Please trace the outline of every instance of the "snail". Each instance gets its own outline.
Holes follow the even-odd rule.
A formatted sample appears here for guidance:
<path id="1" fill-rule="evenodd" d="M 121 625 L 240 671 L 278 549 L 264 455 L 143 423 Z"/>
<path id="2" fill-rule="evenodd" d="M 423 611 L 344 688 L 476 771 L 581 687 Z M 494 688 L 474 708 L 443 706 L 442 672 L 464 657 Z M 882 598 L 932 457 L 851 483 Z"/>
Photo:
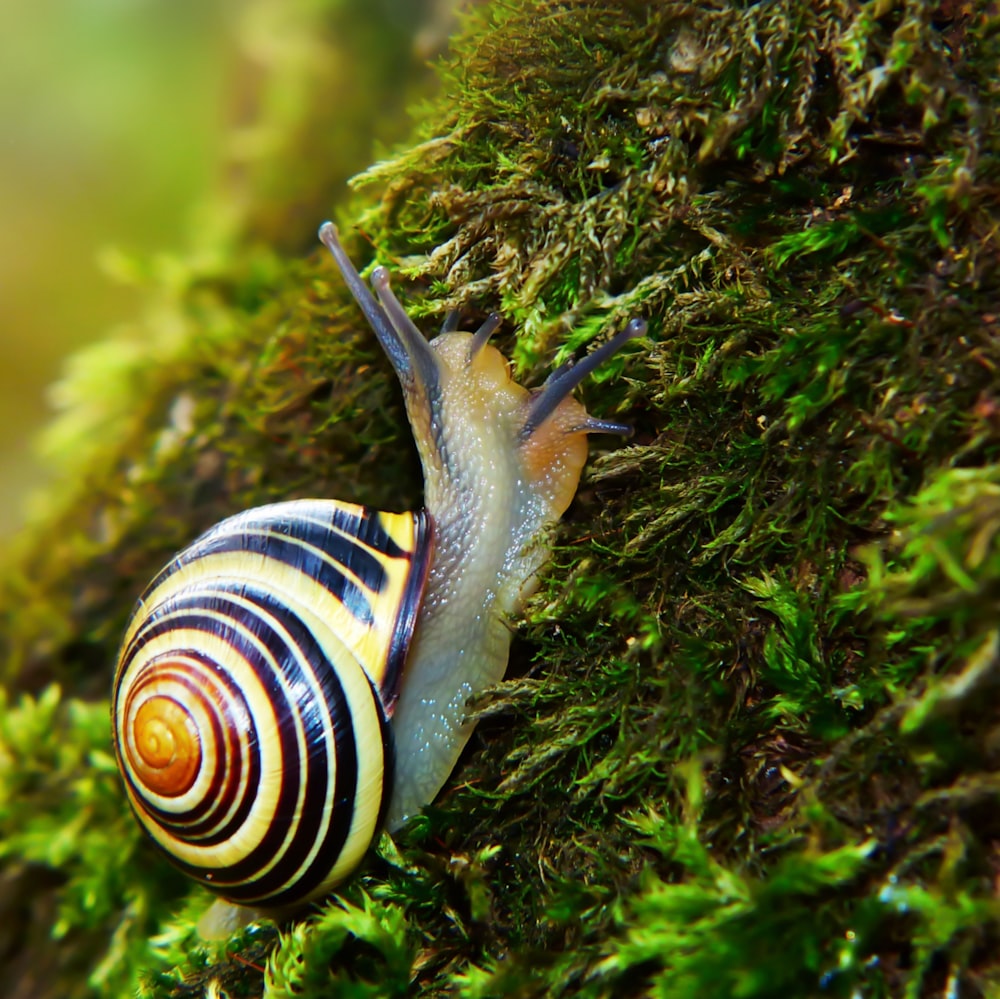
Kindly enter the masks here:
<path id="1" fill-rule="evenodd" d="M 233 905 L 285 914 L 327 894 L 356 868 L 381 827 L 394 829 L 436 797 L 471 733 L 465 703 L 505 674 L 511 634 L 507 621 L 530 592 L 547 554 L 547 534 L 575 495 L 591 433 L 629 434 L 625 425 L 593 418 L 570 396 L 576 386 L 626 342 L 646 330 L 638 318 L 578 363 L 557 367 L 539 390 L 529 391 L 512 381 L 504 356 L 487 342 L 500 320 L 492 314 L 476 333 L 456 332 L 450 319 L 441 335 L 428 344 L 391 291 L 384 267 L 373 270 L 374 297 L 346 255 L 332 222 L 322 225 L 320 235 L 398 375 L 424 472 L 426 509 L 415 513 L 387 513 L 329 499 L 292 500 L 255 508 L 225 519 L 172 559 L 141 595 L 122 642 L 112 693 L 114 745 L 128 800 L 146 832 L 176 866 Z"/>

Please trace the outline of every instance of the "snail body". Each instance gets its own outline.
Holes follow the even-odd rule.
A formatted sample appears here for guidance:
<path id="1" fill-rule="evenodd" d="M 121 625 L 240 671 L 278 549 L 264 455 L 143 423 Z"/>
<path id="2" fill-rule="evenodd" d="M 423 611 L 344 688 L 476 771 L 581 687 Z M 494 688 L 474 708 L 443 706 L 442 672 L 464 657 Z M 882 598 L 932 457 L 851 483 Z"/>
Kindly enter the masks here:
<path id="1" fill-rule="evenodd" d="M 595 432 L 628 433 L 628 427 L 594 419 L 570 396 L 577 383 L 646 325 L 638 320 L 575 365 L 561 367 L 535 392 L 513 383 L 504 357 L 487 341 L 498 320 L 492 316 L 477 333 L 446 332 L 428 344 L 390 290 L 384 268 L 374 270 L 375 299 L 343 251 L 331 222 L 319 231 L 398 375 L 425 476 L 425 510 L 414 513 L 385 513 L 333 500 L 297 500 L 256 508 L 224 520 L 175 557 L 144 591 L 128 626 L 116 668 L 112 704 L 115 750 L 131 805 L 142 825 L 175 865 L 232 903 L 266 911 L 285 912 L 327 893 L 357 866 L 380 827 L 395 828 L 432 800 L 449 776 L 473 728 L 465 717 L 468 699 L 503 677 L 512 636 L 505 620 L 519 608 L 547 555 L 547 533 L 573 498 L 587 453 L 586 435 Z"/>

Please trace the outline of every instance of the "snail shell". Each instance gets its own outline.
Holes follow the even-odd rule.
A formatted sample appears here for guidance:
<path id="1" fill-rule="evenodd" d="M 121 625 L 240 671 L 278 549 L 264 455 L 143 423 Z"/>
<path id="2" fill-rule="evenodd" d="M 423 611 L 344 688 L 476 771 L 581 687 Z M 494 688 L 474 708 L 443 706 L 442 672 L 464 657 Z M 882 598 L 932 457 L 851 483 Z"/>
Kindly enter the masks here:
<path id="1" fill-rule="evenodd" d="M 149 586 L 126 634 L 114 684 L 116 748 L 131 805 L 148 833 L 179 868 L 232 901 L 257 907 L 278 908 L 320 896 L 357 865 L 379 826 L 391 787 L 392 749 L 387 724 L 427 575 L 430 525 L 425 513 L 388 514 L 329 500 L 302 500 L 261 507 L 224 520 L 176 557 Z"/>

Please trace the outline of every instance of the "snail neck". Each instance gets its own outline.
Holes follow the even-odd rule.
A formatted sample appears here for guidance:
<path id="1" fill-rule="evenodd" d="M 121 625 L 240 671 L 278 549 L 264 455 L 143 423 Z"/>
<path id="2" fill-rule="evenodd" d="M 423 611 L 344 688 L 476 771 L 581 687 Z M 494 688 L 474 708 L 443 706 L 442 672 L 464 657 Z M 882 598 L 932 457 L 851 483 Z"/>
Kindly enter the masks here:
<path id="1" fill-rule="evenodd" d="M 392 720 L 395 742 L 396 770 L 386 822 L 391 830 L 431 801 L 449 776 L 475 726 L 467 721 L 467 702 L 504 677 L 512 633 L 508 620 L 532 589 L 535 573 L 545 559 L 546 546 L 524 537 L 509 496 L 498 496 L 496 503 L 430 514 L 434 524 L 434 553 L 420 617 L 414 634 Z"/>

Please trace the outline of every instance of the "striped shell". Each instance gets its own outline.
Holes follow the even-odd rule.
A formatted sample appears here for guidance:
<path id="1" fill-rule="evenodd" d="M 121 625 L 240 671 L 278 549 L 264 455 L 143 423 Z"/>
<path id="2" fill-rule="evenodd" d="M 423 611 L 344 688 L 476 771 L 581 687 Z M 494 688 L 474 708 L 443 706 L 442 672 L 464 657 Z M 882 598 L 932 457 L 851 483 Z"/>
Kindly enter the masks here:
<path id="1" fill-rule="evenodd" d="M 230 901 L 267 909 L 288 907 L 325 894 L 358 864 L 377 830 L 391 788 L 392 748 L 387 722 L 422 595 L 430 551 L 430 521 L 425 513 L 388 514 L 337 501 L 301 500 L 256 508 L 223 521 L 175 558 L 146 589 L 127 628 L 116 672 L 113 697 L 115 746 L 130 801 L 142 825 L 176 866 Z"/>

